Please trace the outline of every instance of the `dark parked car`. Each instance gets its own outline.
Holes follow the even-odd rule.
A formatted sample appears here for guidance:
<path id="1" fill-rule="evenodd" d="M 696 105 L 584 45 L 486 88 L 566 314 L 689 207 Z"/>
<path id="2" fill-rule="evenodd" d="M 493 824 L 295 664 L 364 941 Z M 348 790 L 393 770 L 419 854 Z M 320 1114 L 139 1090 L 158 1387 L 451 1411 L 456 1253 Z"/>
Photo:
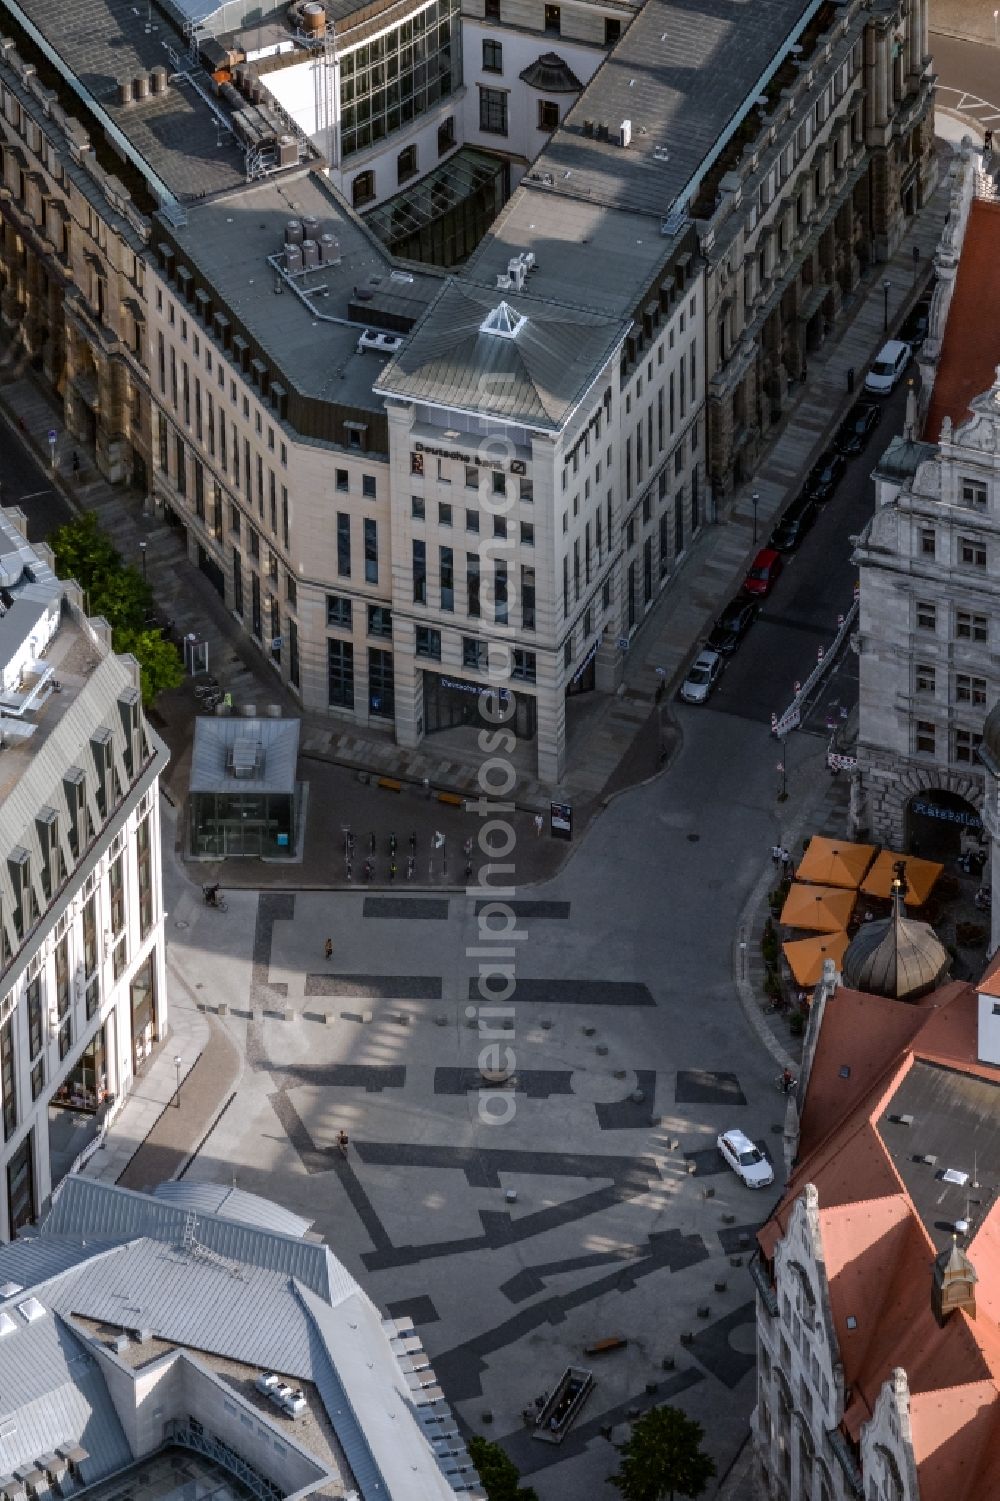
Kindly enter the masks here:
<path id="1" fill-rule="evenodd" d="M 811 471 L 805 487 L 806 492 L 816 503 L 823 503 L 830 499 L 846 468 L 846 461 L 843 455 L 833 450 L 824 454 Z"/>
<path id="2" fill-rule="evenodd" d="M 782 571 L 783 565 L 781 555 L 772 548 L 763 548 L 756 556 L 745 578 L 743 587 L 746 592 L 758 597 L 765 597 L 770 594 Z"/>
<path id="3" fill-rule="evenodd" d="M 882 408 L 874 403 L 863 402 L 856 405 L 845 420 L 838 432 L 835 445 L 839 452 L 846 455 L 860 454 L 881 418 Z"/>
<path id="4" fill-rule="evenodd" d="M 781 552 L 792 552 L 798 547 L 814 523 L 817 514 L 815 503 L 809 496 L 802 495 L 788 508 L 776 526 L 770 538 L 770 546 Z"/>
<path id="5" fill-rule="evenodd" d="M 718 618 L 708 639 L 707 646 L 711 651 L 727 655 L 733 652 L 740 643 L 758 613 L 759 606 L 755 600 L 744 593 L 735 598 L 727 605 Z"/>
<path id="6" fill-rule="evenodd" d="M 919 348 L 926 339 L 929 328 L 929 318 L 930 306 L 929 302 L 920 302 L 912 311 L 904 323 L 900 333 L 900 338 L 909 344 L 913 349 Z"/>

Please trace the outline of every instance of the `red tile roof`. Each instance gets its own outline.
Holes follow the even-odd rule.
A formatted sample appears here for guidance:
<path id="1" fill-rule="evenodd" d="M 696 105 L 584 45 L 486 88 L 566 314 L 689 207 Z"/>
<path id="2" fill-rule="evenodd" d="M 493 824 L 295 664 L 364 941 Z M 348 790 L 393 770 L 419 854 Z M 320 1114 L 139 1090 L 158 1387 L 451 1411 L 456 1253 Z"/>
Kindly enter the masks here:
<path id="1" fill-rule="evenodd" d="M 972 200 L 936 377 L 923 435 L 930 443 L 939 441 L 942 418 L 948 416 L 956 426 L 965 419 L 971 400 L 993 386 L 1000 352 L 1000 204 L 979 199 Z"/>
<path id="2" fill-rule="evenodd" d="M 805 1184 L 815 1185 L 833 1324 L 851 1398 L 843 1424 L 855 1440 L 870 1417 L 881 1388 L 896 1365 L 905 1369 L 911 1393 L 911 1424 L 922 1501 L 980 1501 L 1000 1494 L 1000 1202 L 989 1212 L 966 1249 L 978 1275 L 976 1319 L 959 1310 L 938 1327 L 931 1308 L 932 1270 L 936 1249 L 876 1127 L 891 1099 L 916 1061 L 933 1063 L 1000 1083 L 1000 1070 L 976 1061 L 978 991 L 971 985 L 948 983 L 913 1006 L 840 988 L 825 1006 L 802 1115 L 799 1158 L 780 1205 L 758 1236 L 763 1255 L 771 1260 Z"/>

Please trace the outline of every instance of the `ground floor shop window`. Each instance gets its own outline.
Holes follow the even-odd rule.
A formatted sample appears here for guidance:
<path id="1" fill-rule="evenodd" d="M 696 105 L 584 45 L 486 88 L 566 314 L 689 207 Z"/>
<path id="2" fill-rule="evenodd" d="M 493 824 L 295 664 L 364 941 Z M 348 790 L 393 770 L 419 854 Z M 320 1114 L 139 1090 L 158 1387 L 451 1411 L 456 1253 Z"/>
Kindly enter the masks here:
<path id="1" fill-rule="evenodd" d="M 520 739 L 534 739 L 537 729 L 537 707 L 534 697 L 504 688 L 490 688 L 478 683 L 425 671 L 423 680 L 424 722 L 427 734 L 468 726 L 496 729 L 498 716 L 505 711 L 510 715 L 503 723 Z"/>
<path id="2" fill-rule="evenodd" d="M 137 971 L 130 985 L 130 1001 L 131 1035 L 134 1062 L 136 1067 L 151 1053 L 155 1036 L 157 1016 L 154 955 L 150 955 Z"/>
<path id="3" fill-rule="evenodd" d="M 369 664 L 369 712 L 374 716 L 393 719 L 395 714 L 394 697 L 394 670 L 392 653 L 371 647 L 368 654 Z"/>
<path id="4" fill-rule="evenodd" d="M 75 1110 L 95 1112 L 106 1097 L 107 1092 L 106 1055 L 106 1022 L 94 1036 L 53 1096 L 52 1104 Z"/>

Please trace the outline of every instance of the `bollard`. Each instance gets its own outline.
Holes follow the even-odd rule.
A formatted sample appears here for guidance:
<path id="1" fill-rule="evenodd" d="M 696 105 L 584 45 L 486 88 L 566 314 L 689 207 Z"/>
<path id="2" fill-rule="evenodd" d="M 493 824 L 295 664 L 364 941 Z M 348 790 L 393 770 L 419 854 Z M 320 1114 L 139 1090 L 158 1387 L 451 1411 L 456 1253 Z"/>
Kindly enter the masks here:
<path id="1" fill-rule="evenodd" d="M 855 386 L 855 371 L 854 367 L 848 367 L 846 374 L 846 383 L 848 393 L 853 393 Z"/>

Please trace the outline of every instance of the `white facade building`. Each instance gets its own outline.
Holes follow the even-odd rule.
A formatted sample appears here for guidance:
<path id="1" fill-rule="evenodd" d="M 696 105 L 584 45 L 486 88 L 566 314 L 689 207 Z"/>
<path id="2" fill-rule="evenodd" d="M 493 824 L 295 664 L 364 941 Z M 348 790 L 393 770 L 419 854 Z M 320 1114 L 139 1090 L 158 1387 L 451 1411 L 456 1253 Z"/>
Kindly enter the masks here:
<path id="1" fill-rule="evenodd" d="M 3 1142 L 0 1151 L 0 1239 L 6 1240 L 39 1215 L 57 1181 L 123 1102 L 137 1069 L 166 1029 L 158 782 L 167 754 L 143 717 L 135 660 L 113 655 L 106 623 L 85 618 L 77 586 L 55 579 L 46 549 L 25 543 L 21 512 L 0 512 L 0 658 L 4 665 L 0 710 L 0 1088 Z"/>

